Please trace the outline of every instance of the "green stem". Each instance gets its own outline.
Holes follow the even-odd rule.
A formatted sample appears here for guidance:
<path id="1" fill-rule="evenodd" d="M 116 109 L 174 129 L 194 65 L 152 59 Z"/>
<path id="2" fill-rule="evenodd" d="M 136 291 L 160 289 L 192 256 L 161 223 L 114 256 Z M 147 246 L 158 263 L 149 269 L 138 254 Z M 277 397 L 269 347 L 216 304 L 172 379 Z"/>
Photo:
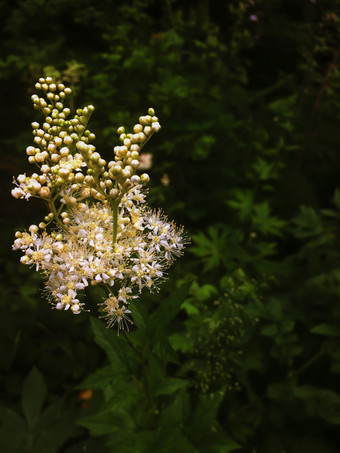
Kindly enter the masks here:
<path id="1" fill-rule="evenodd" d="M 48 205 L 51 211 L 54 215 L 54 218 L 57 224 L 63 229 L 65 229 L 65 225 L 60 221 L 59 217 L 59 213 L 57 211 L 53 200 L 51 199 Z"/>
<path id="2" fill-rule="evenodd" d="M 116 199 L 112 204 L 113 223 L 112 245 L 112 247 L 114 247 L 116 243 L 118 228 L 118 212 L 120 199 Z"/>
<path id="3" fill-rule="evenodd" d="M 127 191 L 128 190 L 121 189 L 121 192 L 117 199 L 112 202 L 111 202 L 113 217 L 113 230 L 112 243 L 112 247 L 114 247 L 116 243 L 117 236 L 118 230 L 118 219 L 119 205 L 123 197 Z"/>

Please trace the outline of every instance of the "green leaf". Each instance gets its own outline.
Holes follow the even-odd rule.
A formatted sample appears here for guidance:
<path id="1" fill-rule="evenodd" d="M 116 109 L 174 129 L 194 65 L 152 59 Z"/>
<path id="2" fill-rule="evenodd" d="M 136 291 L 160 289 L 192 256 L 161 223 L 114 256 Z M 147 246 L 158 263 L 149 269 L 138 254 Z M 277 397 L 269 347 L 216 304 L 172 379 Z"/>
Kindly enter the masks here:
<path id="1" fill-rule="evenodd" d="M 47 428 L 43 430 L 38 432 L 34 446 L 34 453 L 56 453 L 60 451 L 60 447 L 70 438 L 74 435 L 77 430 L 77 426 L 75 424 L 71 412 L 66 412 L 62 414 L 61 413 L 59 418 L 55 418 L 52 424 Z"/>
<path id="2" fill-rule="evenodd" d="M 197 246 L 190 247 L 190 252 L 197 256 L 201 258 L 204 265 L 204 270 L 207 271 L 217 267 L 224 261 L 225 255 L 225 250 L 227 250 L 228 238 L 228 232 L 226 228 L 221 228 L 216 226 L 212 226 L 208 228 L 207 235 L 202 232 L 192 236 L 193 244 L 194 242 Z"/>
<path id="3" fill-rule="evenodd" d="M 143 359 L 137 351 L 129 344 L 127 339 L 122 335 L 118 336 L 115 331 L 105 327 L 103 323 L 92 316 L 90 319 L 95 338 L 96 343 L 104 349 L 114 368 L 114 375 L 122 374 L 123 375 L 130 371 L 137 368 Z"/>
<path id="4" fill-rule="evenodd" d="M 181 308 L 181 309 L 185 310 L 187 314 L 191 316 L 194 315 L 198 315 L 200 312 L 198 308 L 193 304 L 190 303 L 190 300 L 186 300 L 182 303 Z"/>
<path id="5" fill-rule="evenodd" d="M 253 206 L 253 212 L 252 216 L 253 228 L 256 229 L 264 234 L 282 235 L 282 229 L 285 225 L 287 223 L 283 221 L 272 215 L 271 216 L 270 208 L 268 202 L 264 202 Z"/>
<path id="6" fill-rule="evenodd" d="M 182 387 L 173 397 L 169 399 L 168 404 L 163 409 L 160 414 L 160 426 L 166 427 L 167 426 L 177 426 L 184 423 L 187 419 L 190 413 L 190 401 L 188 393 L 186 389 Z"/>
<path id="7" fill-rule="evenodd" d="M 323 323 L 313 327 L 309 332 L 314 333 L 332 337 L 338 337 L 340 333 L 338 328 L 334 325 L 327 323 Z"/>
<path id="8" fill-rule="evenodd" d="M 172 347 L 175 351 L 180 351 L 183 353 L 193 352 L 194 346 L 193 342 L 191 341 L 190 340 L 188 333 L 181 333 L 175 332 L 177 333 L 171 334 L 168 338 L 170 343 Z"/>
<path id="9" fill-rule="evenodd" d="M 182 432 L 181 427 L 174 426 L 167 428 L 162 428 L 157 438 L 152 446 L 152 452 L 155 453 L 178 452 L 182 452 L 199 453 L 199 452 Z"/>
<path id="10" fill-rule="evenodd" d="M 187 387 L 189 385 L 189 381 L 185 380 L 186 379 L 173 378 L 169 377 L 169 378 L 164 379 L 162 383 L 156 392 L 156 395 L 166 395 L 174 393 L 180 389 Z"/>
<path id="11" fill-rule="evenodd" d="M 254 192 L 247 190 L 236 190 L 234 194 L 235 199 L 226 201 L 227 205 L 233 208 L 239 212 L 239 216 L 241 221 L 248 219 L 253 210 L 254 198 Z"/>
<path id="12" fill-rule="evenodd" d="M 43 378 L 39 371 L 34 367 L 26 378 L 23 383 L 22 394 L 22 409 L 26 419 L 28 425 L 31 430 L 36 424 L 46 397 L 46 386 Z"/>
<path id="13" fill-rule="evenodd" d="M 276 335 L 276 334 L 278 330 L 276 325 L 274 324 L 269 324 L 267 325 L 262 327 L 261 330 L 262 335 L 268 336 L 272 336 Z"/>
<path id="14" fill-rule="evenodd" d="M 150 316 L 150 323 L 153 327 L 152 332 L 155 339 L 162 333 L 163 333 L 166 327 L 178 313 L 182 304 L 184 300 L 187 295 L 190 284 L 187 284 L 180 288 L 175 289 L 165 300 L 161 301 L 159 308 Z"/>
<path id="15" fill-rule="evenodd" d="M 89 429 L 92 435 L 113 434 L 119 432 L 132 431 L 135 425 L 132 417 L 127 410 L 119 409 L 113 410 L 108 410 L 97 413 L 77 421 L 78 424 L 85 427 Z"/>
<path id="16" fill-rule="evenodd" d="M 1 405 L 0 406 L 0 419 L 3 430 L 4 430 L 1 436 L 1 438 L 4 442 L 7 437 L 6 434 L 7 431 L 8 436 L 11 437 L 14 442 L 12 442 L 14 446 L 16 440 L 20 439 L 25 438 L 29 435 L 28 427 L 23 418 L 13 410 Z M 1 440 L 0 445 L 1 447 Z"/>
<path id="17" fill-rule="evenodd" d="M 86 377 L 81 383 L 77 385 L 76 389 L 99 389 L 103 388 L 107 385 L 110 384 L 116 375 L 116 373 L 112 365 L 108 365 L 99 369 L 92 374 Z"/>
<path id="18" fill-rule="evenodd" d="M 188 427 L 192 435 L 194 436 L 196 445 L 205 438 L 205 436 L 210 434 L 216 422 L 217 411 L 224 397 L 225 390 L 222 390 L 213 394 L 202 396 L 191 418 L 188 422 Z"/>
<path id="19" fill-rule="evenodd" d="M 293 390 L 294 395 L 299 399 L 303 400 L 308 414 L 312 417 L 320 417 L 330 423 L 340 425 L 340 395 L 332 391 L 311 386 L 306 385 L 304 386 L 295 387 Z"/>

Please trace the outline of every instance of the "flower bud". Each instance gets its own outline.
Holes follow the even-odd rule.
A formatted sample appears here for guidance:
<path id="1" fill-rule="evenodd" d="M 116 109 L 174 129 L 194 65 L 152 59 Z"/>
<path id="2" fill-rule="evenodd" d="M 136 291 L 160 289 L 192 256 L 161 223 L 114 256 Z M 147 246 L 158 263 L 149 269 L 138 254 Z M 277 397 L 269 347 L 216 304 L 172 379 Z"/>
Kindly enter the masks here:
<path id="1" fill-rule="evenodd" d="M 69 136 L 65 136 L 63 141 L 65 141 L 63 142 L 67 145 L 71 145 L 73 141 L 71 137 Z"/>
<path id="2" fill-rule="evenodd" d="M 44 186 L 44 188 L 43 186 L 39 192 L 39 196 L 43 198 L 49 198 L 51 194 L 50 191 L 50 189 L 48 187 Z"/>
<path id="3" fill-rule="evenodd" d="M 26 255 L 25 255 L 20 258 L 20 262 L 23 264 L 29 264 L 30 260 L 30 258 Z"/>
<path id="4" fill-rule="evenodd" d="M 64 147 L 60 149 L 60 155 L 63 157 L 68 156 L 70 152 L 68 148 L 66 147 Z"/>
<path id="5" fill-rule="evenodd" d="M 88 174 L 85 178 L 85 180 L 86 184 L 91 185 L 93 185 L 95 182 L 93 177 L 89 175 Z"/>
<path id="6" fill-rule="evenodd" d="M 28 156 L 35 155 L 36 153 L 35 148 L 32 146 L 28 146 L 26 149 L 26 153 Z"/>
<path id="7" fill-rule="evenodd" d="M 128 168 L 124 168 L 121 173 L 122 173 L 123 177 L 128 178 L 131 176 L 131 172 Z"/>
<path id="8" fill-rule="evenodd" d="M 143 126 L 140 124 L 136 124 L 133 128 L 134 132 L 137 133 L 142 132 L 143 130 Z"/>
<path id="9" fill-rule="evenodd" d="M 158 132 L 159 131 L 161 127 L 159 122 L 153 122 L 151 128 L 152 126 L 152 130 L 156 132 Z"/>
<path id="10" fill-rule="evenodd" d="M 140 150 L 140 146 L 136 144 L 132 144 L 130 150 L 133 152 L 137 152 L 138 154 Z"/>
<path id="11" fill-rule="evenodd" d="M 35 161 L 38 163 L 40 163 L 44 161 L 45 159 L 45 155 L 42 153 L 37 153 L 35 156 Z"/>
<path id="12" fill-rule="evenodd" d="M 39 229 L 37 225 L 32 224 L 29 228 L 29 231 L 32 233 L 37 233 Z"/>
<path id="13" fill-rule="evenodd" d="M 56 137 L 54 140 L 55 145 L 60 146 L 62 143 L 62 139 L 60 137 Z"/>
<path id="14" fill-rule="evenodd" d="M 15 188 L 11 190 L 11 194 L 14 198 L 18 199 L 22 197 L 24 192 L 23 191 L 23 190 L 17 187 L 18 188 Z"/>
<path id="15" fill-rule="evenodd" d="M 141 132 L 137 135 L 139 135 L 139 139 L 142 144 L 144 141 L 146 141 L 147 138 L 145 134 L 143 133 L 145 132 Z"/>
<path id="16" fill-rule="evenodd" d="M 26 182 L 26 178 L 27 178 L 25 174 L 19 174 L 17 178 L 17 180 L 21 185 L 21 183 L 25 183 Z"/>
<path id="17" fill-rule="evenodd" d="M 119 194 L 119 190 L 117 189 L 111 189 L 109 193 L 109 195 L 113 200 L 117 198 Z"/>
<path id="18" fill-rule="evenodd" d="M 138 175 L 134 175 L 131 177 L 131 181 L 134 183 L 138 183 L 140 181 L 140 177 Z"/>
<path id="19" fill-rule="evenodd" d="M 73 313 L 74 314 L 80 314 L 81 312 L 80 306 L 77 304 L 75 304 L 71 306 L 71 310 Z"/>
<path id="20" fill-rule="evenodd" d="M 59 176 L 61 176 L 63 178 L 67 178 L 69 176 L 70 172 L 71 172 L 69 168 L 65 167 L 61 168 L 60 168 L 58 172 Z"/>
<path id="21" fill-rule="evenodd" d="M 76 173 L 75 178 L 75 179 L 78 183 L 82 183 L 84 180 L 84 175 L 81 173 Z"/>
<path id="22" fill-rule="evenodd" d="M 100 157 L 100 154 L 98 152 L 94 152 L 91 156 L 91 161 L 95 163 L 99 161 Z"/>
<path id="23" fill-rule="evenodd" d="M 140 180 L 142 183 L 146 183 L 150 181 L 150 178 L 148 174 L 145 173 L 141 175 Z"/>

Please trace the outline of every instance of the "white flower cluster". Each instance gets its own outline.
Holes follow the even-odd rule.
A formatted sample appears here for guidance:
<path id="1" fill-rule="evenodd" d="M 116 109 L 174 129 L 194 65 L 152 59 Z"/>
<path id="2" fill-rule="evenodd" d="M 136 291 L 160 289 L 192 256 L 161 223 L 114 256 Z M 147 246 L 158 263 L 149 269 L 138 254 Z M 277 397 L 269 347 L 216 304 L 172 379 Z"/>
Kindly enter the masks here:
<path id="1" fill-rule="evenodd" d="M 29 177 L 22 173 L 14 182 L 16 186 L 11 192 L 14 197 L 28 200 L 32 196 L 43 198 L 50 212 L 39 225 L 31 225 L 27 232 L 17 232 L 13 250 L 22 249 L 21 263 L 35 266 L 37 271 L 42 270 L 47 276 L 46 289 L 53 306 L 59 310 L 70 310 L 77 315 L 85 308 L 77 293 L 89 285 L 102 285 L 106 290 L 108 298 L 100 305 L 109 326 L 117 324 L 118 328 L 128 327 L 130 301 L 138 297 L 144 287 L 153 290 L 164 277 L 164 273 L 176 257 L 182 254 L 186 241 L 183 233 L 160 212 L 147 209 L 143 185 L 150 179 L 147 174 L 137 175 L 141 149 L 155 131 L 161 128 L 152 108 L 134 127 L 132 133 L 126 134 L 123 127 L 118 129 L 122 145 L 114 148 L 114 159 L 107 164 L 90 142 L 96 137 L 86 127 L 94 108 L 90 106 L 78 110 L 72 120 L 65 119 L 71 114 L 70 109 L 64 107 L 62 100 L 72 92 L 62 84 L 57 84 L 49 77 L 38 81 L 36 88 L 45 91 L 46 99 L 33 94 L 34 107 L 46 116 L 43 125 L 32 123 L 35 146 L 29 146 L 26 151 L 30 162 L 39 165 L 41 173 L 35 173 Z"/>

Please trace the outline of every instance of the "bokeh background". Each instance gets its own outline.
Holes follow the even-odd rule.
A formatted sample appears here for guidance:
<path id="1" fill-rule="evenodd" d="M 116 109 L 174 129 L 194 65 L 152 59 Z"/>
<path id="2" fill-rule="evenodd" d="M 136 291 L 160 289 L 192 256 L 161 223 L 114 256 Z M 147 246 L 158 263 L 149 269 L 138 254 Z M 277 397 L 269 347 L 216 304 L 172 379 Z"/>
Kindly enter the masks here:
<path id="1" fill-rule="evenodd" d="M 0 163 L 2 195 L 0 317 L 0 450 L 5 453 L 153 452 L 158 453 L 224 452 L 249 453 L 338 453 L 340 446 L 340 187 L 340 0 L 250 0 L 246 1 L 102 0 L 0 0 Z M 15 232 L 41 220 L 45 210 L 39 200 L 24 201 L 11 199 L 12 178 L 20 173 L 34 171 L 27 162 L 25 148 L 32 143 L 31 122 L 40 120 L 30 101 L 38 77 L 51 75 L 72 87 L 71 109 L 93 104 L 96 108 L 88 128 L 98 136 L 95 144 L 105 159 L 118 143 L 117 126 L 131 127 L 150 106 L 154 107 L 163 127 L 145 147 L 150 176 L 149 205 L 161 208 L 192 237 L 184 257 L 176 262 L 157 295 L 144 294 L 134 310 L 135 325 L 129 334 L 118 336 L 95 317 L 100 296 L 92 290 L 86 296 L 91 311 L 78 317 L 52 310 L 42 295 L 43 283 L 41 276 L 19 263 L 19 253 L 10 251 Z"/>

